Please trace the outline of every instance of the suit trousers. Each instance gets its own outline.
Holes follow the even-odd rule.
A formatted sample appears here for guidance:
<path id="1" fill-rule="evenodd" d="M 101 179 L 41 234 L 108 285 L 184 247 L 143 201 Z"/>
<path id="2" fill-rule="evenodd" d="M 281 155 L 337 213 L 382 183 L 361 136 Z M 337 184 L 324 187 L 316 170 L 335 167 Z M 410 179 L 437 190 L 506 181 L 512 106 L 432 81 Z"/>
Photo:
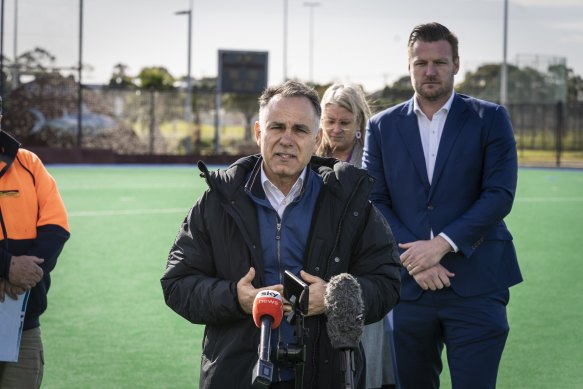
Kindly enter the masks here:
<path id="1" fill-rule="evenodd" d="M 40 327 L 24 331 L 23 330 L 20 345 L 19 356 L 17 362 L 0 362 L 0 389 L 35 389 L 40 388 L 42 380 L 44 368 L 44 358 Z"/>
<path id="2" fill-rule="evenodd" d="M 439 388 L 439 376 L 442 370 L 441 353 L 445 344 L 453 389 L 495 389 L 499 364 L 508 335 L 509 329 L 506 312 L 509 295 L 508 289 L 478 296 L 462 297 L 449 288 L 436 291 L 426 291 L 415 301 L 400 301 L 393 311 L 395 348 L 398 386 L 402 389 L 426 389 Z"/>

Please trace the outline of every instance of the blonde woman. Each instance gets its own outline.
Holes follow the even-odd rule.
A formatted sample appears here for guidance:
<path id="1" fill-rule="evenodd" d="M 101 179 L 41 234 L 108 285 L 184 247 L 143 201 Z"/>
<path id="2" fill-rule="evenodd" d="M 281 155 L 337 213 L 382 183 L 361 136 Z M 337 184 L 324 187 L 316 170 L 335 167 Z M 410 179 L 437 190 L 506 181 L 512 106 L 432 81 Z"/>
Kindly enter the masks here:
<path id="1" fill-rule="evenodd" d="M 334 84 L 325 91 L 321 101 L 322 112 L 321 125 L 323 132 L 323 138 L 317 153 L 321 156 L 333 157 L 360 167 L 364 143 L 364 135 L 367 121 L 371 114 L 363 90 L 359 86 L 350 84 Z"/>
<path id="2" fill-rule="evenodd" d="M 364 92 L 360 86 L 351 84 L 334 84 L 325 91 L 321 101 L 322 115 L 320 125 L 323 131 L 322 141 L 317 151 L 317 155 L 331 157 L 347 162 L 361 168 L 366 125 L 371 113 Z M 388 336 L 388 328 L 387 317 L 383 320 L 365 326 L 362 338 L 366 359 L 366 389 L 379 388 L 389 388 L 394 387 L 394 377 L 391 351 Z"/>

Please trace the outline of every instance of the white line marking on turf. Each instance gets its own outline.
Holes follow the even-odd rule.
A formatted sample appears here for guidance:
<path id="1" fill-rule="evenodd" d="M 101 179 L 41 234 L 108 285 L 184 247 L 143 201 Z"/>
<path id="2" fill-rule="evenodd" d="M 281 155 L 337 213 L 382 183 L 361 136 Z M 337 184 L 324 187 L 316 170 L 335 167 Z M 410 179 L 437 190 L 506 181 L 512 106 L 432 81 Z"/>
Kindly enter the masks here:
<path id="1" fill-rule="evenodd" d="M 67 213 L 71 217 L 86 217 L 109 216 L 141 215 L 150 214 L 164 214 L 181 213 L 186 214 L 190 208 L 154 208 L 152 209 L 127 209 L 113 210 L 91 211 L 74 211 Z M 583 202 L 583 197 L 528 197 L 526 198 L 519 198 L 515 199 L 515 202 L 522 203 L 522 202 L 531 203 L 558 203 L 579 202 Z"/>
<path id="2" fill-rule="evenodd" d="M 518 198 L 514 201 L 519 202 L 533 202 L 548 203 L 555 202 L 557 203 L 562 202 L 583 202 L 583 197 L 527 197 L 525 198 Z"/>
<path id="3" fill-rule="evenodd" d="M 118 216 L 133 215 L 156 214 L 162 214 L 181 213 L 186 214 L 189 210 L 186 208 L 166 208 L 162 209 L 126 209 L 114 210 L 92 211 L 75 211 L 67 213 L 71 217 L 84 217 L 107 216 Z"/>

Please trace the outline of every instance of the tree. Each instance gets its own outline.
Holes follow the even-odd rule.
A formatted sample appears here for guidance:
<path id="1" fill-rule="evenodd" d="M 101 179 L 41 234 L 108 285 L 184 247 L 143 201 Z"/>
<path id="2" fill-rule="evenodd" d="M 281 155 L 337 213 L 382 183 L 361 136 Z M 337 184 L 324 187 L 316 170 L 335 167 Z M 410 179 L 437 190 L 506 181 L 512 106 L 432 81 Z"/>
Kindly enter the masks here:
<path id="1" fill-rule="evenodd" d="M 126 72 L 129 67 L 125 64 L 121 63 L 117 63 L 114 67 L 108 86 L 113 89 L 129 89 L 137 87 L 133 81 L 133 77 L 129 76 Z"/>
<path id="2" fill-rule="evenodd" d="M 406 75 L 395 81 L 391 86 L 387 85 L 383 90 L 371 94 L 370 99 L 372 100 L 371 109 L 376 112 L 409 99 L 413 96 L 414 91 L 411 84 L 410 76 Z"/>
<path id="3" fill-rule="evenodd" d="M 312 84 L 311 86 L 316 90 L 320 98 L 322 98 L 325 92 L 332 84 Z"/>
<path id="4" fill-rule="evenodd" d="M 193 85 L 192 106 L 192 110 L 195 116 L 195 124 L 200 127 L 201 123 L 200 116 L 202 112 L 214 109 L 216 88 L 217 83 L 215 77 L 211 78 L 203 78 L 199 80 Z"/>
<path id="5" fill-rule="evenodd" d="M 567 89 L 567 101 L 571 103 L 578 102 L 583 102 L 583 78 L 580 76 L 575 74 L 573 70 L 569 68 L 567 71 L 568 76 Z"/>
<path id="6" fill-rule="evenodd" d="M 170 74 L 166 68 L 158 66 L 152 67 L 146 67 L 141 70 L 138 76 L 138 79 L 140 83 L 140 88 L 145 89 L 149 89 L 161 91 L 162 90 L 170 90 L 174 89 L 174 77 Z"/>
<path id="7" fill-rule="evenodd" d="M 560 68 L 551 66 L 545 74 L 531 67 L 520 68 L 513 65 L 507 65 L 508 83 L 508 102 L 515 103 L 552 103 L 565 98 L 565 78 L 560 76 Z M 501 64 L 486 64 L 481 66 L 473 72 L 468 72 L 463 81 L 455 87 L 459 92 L 495 102 L 499 101 L 500 97 L 500 84 Z"/>
<path id="8" fill-rule="evenodd" d="M 27 51 L 18 56 L 15 62 L 18 68 L 22 70 L 22 73 L 27 72 L 47 72 L 53 68 L 56 60 L 56 57 L 46 50 L 36 46 L 33 50 Z"/>
<path id="9" fill-rule="evenodd" d="M 11 68 L 11 79 L 12 89 L 16 89 L 20 83 L 20 75 L 25 74 L 30 75 L 34 75 L 46 73 L 50 71 L 55 71 L 54 62 L 55 64 L 56 57 L 46 50 L 36 46 L 33 50 L 26 51 L 17 57 L 8 67 Z"/>
<path id="10" fill-rule="evenodd" d="M 456 85 L 456 89 L 461 93 L 477 97 L 491 101 L 498 101 L 500 97 L 500 64 L 486 64 L 477 68 L 475 72 L 467 72 L 464 80 Z M 508 75 L 516 73 L 517 68 L 512 65 L 508 65 Z"/>
<path id="11" fill-rule="evenodd" d="M 202 122 L 201 115 L 205 112 L 211 112 L 215 107 L 215 95 L 217 82 L 216 77 L 206 77 L 199 80 L 193 84 L 192 98 L 191 105 L 194 118 L 194 126 L 192 135 L 190 141 L 192 144 L 192 152 L 196 154 L 200 152 L 202 145 Z"/>
<path id="12" fill-rule="evenodd" d="M 554 103 L 558 101 L 565 101 L 570 102 L 583 101 L 583 78 L 561 64 L 551 64 L 545 73 L 530 67 L 521 68 L 509 64 L 507 68 L 508 74 L 508 101 L 512 103 Z M 456 85 L 456 90 L 461 93 L 496 102 L 500 100 L 500 86 L 501 64 L 483 64 L 473 72 L 466 73 L 464 79 Z M 409 99 L 414 93 L 408 76 L 403 76 L 391 85 L 371 94 L 370 98 L 374 101 L 373 111 L 377 111 Z"/>
<path id="13" fill-rule="evenodd" d="M 2 55 L 2 65 L 0 77 L 2 77 L 1 82 L 2 87 L 0 91 L 0 96 L 4 96 L 6 91 L 7 83 L 8 78 L 6 73 L 4 64 L 7 60 L 7 58 L 6 57 Z"/>
<path id="14" fill-rule="evenodd" d="M 250 94 L 230 93 L 224 95 L 224 103 L 225 107 L 235 110 L 241 113 L 245 118 L 244 141 L 253 141 L 252 119 L 258 113 L 258 100 L 259 94 Z"/>

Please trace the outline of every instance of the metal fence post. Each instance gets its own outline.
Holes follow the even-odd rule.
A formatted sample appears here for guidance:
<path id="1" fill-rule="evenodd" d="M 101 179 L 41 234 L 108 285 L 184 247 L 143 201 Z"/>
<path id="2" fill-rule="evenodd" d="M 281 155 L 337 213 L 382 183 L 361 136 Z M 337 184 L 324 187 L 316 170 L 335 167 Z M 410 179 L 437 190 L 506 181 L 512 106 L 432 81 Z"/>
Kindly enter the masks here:
<path id="1" fill-rule="evenodd" d="M 149 138 L 149 154 L 154 154 L 155 131 L 155 121 L 156 123 L 155 116 L 155 90 L 151 89 L 150 92 L 150 115 Z"/>
<path id="2" fill-rule="evenodd" d="M 555 133 L 556 139 L 556 167 L 560 167 L 561 163 L 562 143 L 562 139 L 564 120 L 564 111 L 563 102 L 559 101 L 556 105 L 557 116 L 556 135 Z"/>

